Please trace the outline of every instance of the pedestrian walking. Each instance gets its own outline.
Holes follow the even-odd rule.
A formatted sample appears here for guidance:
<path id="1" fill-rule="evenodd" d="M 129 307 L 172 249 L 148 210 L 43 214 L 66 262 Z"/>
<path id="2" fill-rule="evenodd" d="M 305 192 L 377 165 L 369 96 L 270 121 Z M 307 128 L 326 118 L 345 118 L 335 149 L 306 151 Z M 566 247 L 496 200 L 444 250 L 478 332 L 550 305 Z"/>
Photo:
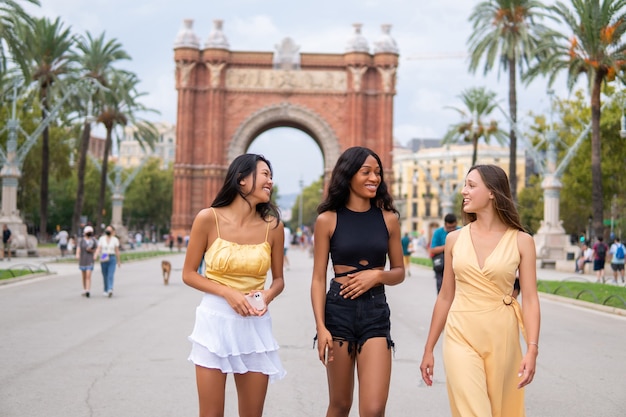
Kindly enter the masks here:
<path id="1" fill-rule="evenodd" d="M 114 275 L 117 267 L 121 267 L 121 258 L 119 250 L 120 244 L 118 239 L 114 233 L 115 231 L 114 226 L 110 225 L 105 228 L 105 234 L 99 238 L 97 247 L 94 253 L 94 260 L 98 259 L 99 260 L 103 277 L 104 289 L 104 295 L 110 298 L 113 296 L 114 282 Z"/>
<path id="2" fill-rule="evenodd" d="M 292 236 L 290 228 L 283 224 L 284 228 L 284 267 L 288 270 L 290 266 L 289 261 L 287 254 L 289 249 L 291 245 Z"/>
<path id="3" fill-rule="evenodd" d="M 433 382 L 434 360 L 433 350 L 444 328 L 443 358 L 452 417 L 487 416 L 525 417 L 523 387 L 532 381 L 535 374 L 539 340 L 540 312 L 536 281 L 536 254 L 533 238 L 523 230 L 510 190 L 507 176 L 500 167 L 493 165 L 476 165 L 469 169 L 462 192 L 464 228 L 448 233 L 446 240 L 443 284 L 436 302 L 420 368 L 423 380 L 430 387 Z M 523 305 L 522 310 L 513 294 L 516 272 L 519 276 Z M 528 346 L 523 356 L 519 338 L 520 328 Z"/>
<path id="4" fill-rule="evenodd" d="M 6 256 L 9 262 L 11 259 L 11 244 L 13 236 L 11 231 L 6 224 L 3 224 L 2 243 L 2 256 L 1 260 L 3 261 Z"/>
<path id="5" fill-rule="evenodd" d="M 90 226 L 86 226 L 83 230 L 83 237 L 80 238 L 76 249 L 76 259 L 78 259 L 79 265 L 79 269 L 81 272 L 83 289 L 82 296 L 89 298 L 90 296 L 91 278 L 94 267 L 94 254 L 98 245 L 98 243 L 93 236 L 94 229 Z"/>
<path id="6" fill-rule="evenodd" d="M 317 332 L 318 356 L 327 369 L 329 400 L 327 416 L 348 416 L 352 405 L 355 368 L 358 370 L 360 416 L 384 416 L 389 392 L 393 343 L 390 331 L 390 309 L 386 301 L 385 285 L 401 284 L 405 276 L 399 218 L 383 176 L 384 171 L 380 158 L 372 150 L 362 147 L 352 147 L 343 152 L 333 170 L 326 198 L 319 206 L 314 232 L 314 262 L 311 289 L 312 304 Z M 327 292 L 327 271 L 329 255 L 332 259 L 334 275 Z M 388 256 L 390 269 L 384 270 Z"/>
<path id="7" fill-rule="evenodd" d="M 458 229 L 457 222 L 457 217 L 452 213 L 448 213 L 444 218 L 444 225 L 434 231 L 431 241 L 430 255 L 433 263 L 433 270 L 435 274 L 437 295 L 440 292 L 442 283 L 445 259 L 445 253 L 444 255 L 446 237 L 448 233 L 457 229 Z"/>
<path id="8" fill-rule="evenodd" d="M 598 235 L 597 241 L 593 246 L 593 269 L 596 274 L 596 283 L 605 283 L 605 268 L 606 256 L 609 248 L 603 241 L 603 237 Z"/>
<path id="9" fill-rule="evenodd" d="M 411 275 L 410 268 L 411 259 L 411 255 L 413 250 L 411 238 L 410 238 L 408 233 L 405 233 L 401 240 L 403 256 L 404 267 L 407 274 L 409 276 Z"/>
<path id="10" fill-rule="evenodd" d="M 183 268 L 183 282 L 205 294 L 196 310 L 195 325 L 189 339 L 192 343 L 189 360 L 195 364 L 200 416 L 221 416 L 224 412 L 226 374 L 234 374 L 240 416 L 262 416 L 268 383 L 281 378 L 285 375 L 278 353 L 278 345 L 272 334 L 272 323 L 268 307 L 284 288 L 283 269 L 283 243 L 284 233 L 278 210 L 271 201 L 273 185 L 271 164 L 264 157 L 254 154 L 244 154 L 235 158 L 229 167 L 222 187 L 209 208 L 199 211 L 193 223 Z M 267 273 L 271 267 L 272 284 L 265 290 Z M 205 264 L 201 274 L 197 271 L 203 259 Z"/>
<path id="11" fill-rule="evenodd" d="M 61 257 L 65 257 L 67 253 L 68 249 L 69 233 L 65 230 L 63 229 L 58 232 L 55 238 L 55 239 L 58 243 L 59 249 L 60 249 Z"/>
<path id="12" fill-rule="evenodd" d="M 609 250 L 611 257 L 611 261 L 610 265 L 613 272 L 613 284 L 619 284 L 618 277 L 622 278 L 620 283 L 625 284 L 625 273 L 624 269 L 625 263 L 625 256 L 626 248 L 621 242 L 619 237 L 615 237 L 614 241 Z"/>

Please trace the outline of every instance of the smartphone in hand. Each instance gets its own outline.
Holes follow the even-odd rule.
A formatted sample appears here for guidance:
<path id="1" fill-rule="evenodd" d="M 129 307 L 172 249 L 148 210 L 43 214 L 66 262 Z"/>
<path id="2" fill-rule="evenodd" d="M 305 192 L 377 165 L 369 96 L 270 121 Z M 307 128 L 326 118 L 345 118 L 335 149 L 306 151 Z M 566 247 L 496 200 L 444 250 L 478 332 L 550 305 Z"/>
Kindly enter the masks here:
<path id="1" fill-rule="evenodd" d="M 329 346 L 327 345 L 325 346 L 324 355 L 324 364 L 325 366 L 328 365 L 329 353 Z"/>
<path id="2" fill-rule="evenodd" d="M 257 292 L 253 294 L 249 293 L 245 295 L 246 298 L 249 304 L 254 308 L 259 311 L 263 310 L 266 306 L 262 293 L 258 292 Z"/>

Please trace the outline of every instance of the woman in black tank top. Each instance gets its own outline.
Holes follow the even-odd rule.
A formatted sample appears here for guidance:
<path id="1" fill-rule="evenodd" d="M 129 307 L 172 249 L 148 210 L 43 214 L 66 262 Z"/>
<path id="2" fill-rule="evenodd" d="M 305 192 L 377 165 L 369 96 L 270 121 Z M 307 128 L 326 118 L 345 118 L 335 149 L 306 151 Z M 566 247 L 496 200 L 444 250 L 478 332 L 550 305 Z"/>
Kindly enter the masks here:
<path id="1" fill-rule="evenodd" d="M 390 333 L 390 313 L 383 286 L 400 284 L 405 277 L 398 214 L 383 178 L 383 169 L 380 159 L 372 150 L 360 146 L 348 149 L 341 155 L 334 168 L 325 200 L 319 205 L 314 234 L 314 264 L 311 289 L 312 306 L 316 323 L 319 359 L 326 364 L 329 384 L 329 403 L 327 416 L 349 416 L 353 394 L 355 367 L 368 379 L 359 381 L 359 407 L 372 411 L 373 415 L 384 415 L 391 375 L 391 350 L 394 345 Z M 326 277 L 329 255 L 332 260 L 335 275 L 327 292 Z M 390 267 L 385 271 L 387 256 Z"/>

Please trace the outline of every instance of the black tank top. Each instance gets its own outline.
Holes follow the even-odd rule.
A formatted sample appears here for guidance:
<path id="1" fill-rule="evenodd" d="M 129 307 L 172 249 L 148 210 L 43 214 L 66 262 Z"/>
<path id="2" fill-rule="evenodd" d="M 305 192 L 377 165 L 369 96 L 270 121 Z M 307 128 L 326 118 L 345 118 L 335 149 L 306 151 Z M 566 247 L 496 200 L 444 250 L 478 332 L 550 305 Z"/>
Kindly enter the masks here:
<path id="1" fill-rule="evenodd" d="M 388 242 L 389 234 L 384 219 L 382 210 L 372 205 L 367 212 L 354 212 L 344 207 L 338 210 L 335 230 L 330 240 L 330 253 L 333 265 L 342 265 L 355 267 L 353 271 L 336 274 L 335 277 L 340 277 L 355 272 L 385 266 L 388 249 Z"/>

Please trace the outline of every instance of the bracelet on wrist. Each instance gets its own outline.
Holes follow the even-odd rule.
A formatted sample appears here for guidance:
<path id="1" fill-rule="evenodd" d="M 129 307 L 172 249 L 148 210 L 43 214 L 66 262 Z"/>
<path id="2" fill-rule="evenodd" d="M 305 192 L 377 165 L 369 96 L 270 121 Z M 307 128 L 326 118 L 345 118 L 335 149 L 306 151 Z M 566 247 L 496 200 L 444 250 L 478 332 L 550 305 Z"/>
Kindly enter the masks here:
<path id="1" fill-rule="evenodd" d="M 537 348 L 538 350 L 538 343 L 536 342 L 528 342 L 527 344 L 528 346 L 533 345 L 535 345 Z"/>

